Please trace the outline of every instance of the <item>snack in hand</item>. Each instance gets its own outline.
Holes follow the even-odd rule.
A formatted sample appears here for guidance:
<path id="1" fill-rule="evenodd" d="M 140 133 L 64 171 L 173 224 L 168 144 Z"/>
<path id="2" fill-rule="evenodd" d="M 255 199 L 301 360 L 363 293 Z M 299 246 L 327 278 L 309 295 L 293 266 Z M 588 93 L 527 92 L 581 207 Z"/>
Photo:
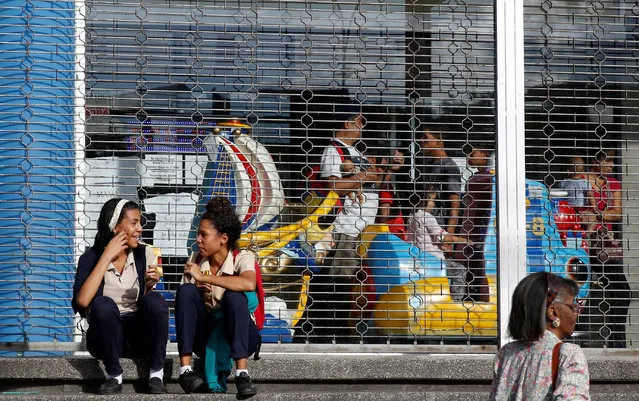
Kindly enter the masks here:
<path id="1" fill-rule="evenodd" d="M 155 265 L 158 276 L 162 277 L 163 275 L 163 269 L 159 262 L 162 255 L 161 254 L 161 249 L 156 247 L 153 248 L 154 257 L 154 261 L 153 265 Z"/>
<path id="2" fill-rule="evenodd" d="M 154 259 L 153 263 L 149 265 L 154 266 L 156 266 L 156 270 L 158 274 L 159 278 L 163 276 L 163 269 L 161 265 L 159 264 L 161 256 L 161 249 L 157 247 L 152 247 L 154 246 L 150 245 L 139 239 L 138 242 L 142 245 L 153 248 Z"/>

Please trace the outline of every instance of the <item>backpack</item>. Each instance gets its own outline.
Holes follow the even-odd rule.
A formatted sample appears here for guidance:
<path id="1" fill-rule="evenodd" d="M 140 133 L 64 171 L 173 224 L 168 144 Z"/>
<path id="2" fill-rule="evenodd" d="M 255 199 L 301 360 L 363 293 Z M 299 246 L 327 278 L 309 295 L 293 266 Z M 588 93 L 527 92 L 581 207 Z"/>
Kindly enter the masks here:
<path id="1" fill-rule="evenodd" d="M 318 195 L 323 198 L 328 195 L 327 184 L 326 180 L 320 177 L 321 170 L 321 165 L 316 165 L 311 168 L 304 171 L 303 175 L 308 184 L 309 192 L 314 192 Z M 350 154 L 344 145 L 332 139 L 329 144 L 335 147 L 341 159 L 342 163 L 351 159 Z"/>
<path id="2" fill-rule="evenodd" d="M 254 268 L 256 273 L 256 287 L 255 291 L 258 299 L 258 306 L 254 312 L 255 322 L 258 330 L 262 330 L 264 326 L 265 322 L 265 292 L 264 292 L 262 279 L 260 267 L 256 259 Z M 233 261 L 235 264 L 235 259 L 240 250 L 233 250 Z"/>

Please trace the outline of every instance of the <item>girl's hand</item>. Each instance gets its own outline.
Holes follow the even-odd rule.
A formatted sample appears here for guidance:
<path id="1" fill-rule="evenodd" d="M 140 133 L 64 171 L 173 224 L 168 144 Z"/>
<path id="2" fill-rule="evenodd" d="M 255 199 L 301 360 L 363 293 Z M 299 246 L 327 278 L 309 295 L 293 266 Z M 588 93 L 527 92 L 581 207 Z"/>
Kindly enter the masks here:
<path id="1" fill-rule="evenodd" d="M 398 171 L 403 165 L 404 163 L 404 157 L 403 153 L 397 150 L 396 150 L 393 156 L 392 163 L 391 161 L 391 166 L 389 167 L 389 171 L 394 172 Z"/>
<path id="2" fill-rule="evenodd" d="M 211 295 L 212 291 L 212 285 L 208 283 L 197 283 L 196 286 L 200 291 L 204 299 L 209 299 Z"/>
<path id="3" fill-rule="evenodd" d="M 185 276 L 190 277 L 191 277 L 197 282 L 201 281 L 203 276 L 203 274 L 200 269 L 200 268 L 197 264 L 193 263 L 187 263 L 184 268 L 184 272 Z"/>
<path id="4" fill-rule="evenodd" d="M 160 276 L 157 266 L 149 266 L 145 273 L 145 286 L 147 290 L 147 291 L 151 289 L 158 283 Z"/>
<path id="5" fill-rule="evenodd" d="M 117 258 L 120 253 L 127 249 L 126 233 L 122 232 L 116 234 L 110 241 L 107 245 L 105 249 L 103 254 L 107 257 L 109 262 L 111 262 Z"/>
<path id="6" fill-rule="evenodd" d="M 383 178 L 383 173 L 382 173 L 380 168 L 379 167 L 371 166 L 371 167 L 364 171 L 364 175 L 361 179 L 366 182 L 372 183 L 379 184 Z"/>

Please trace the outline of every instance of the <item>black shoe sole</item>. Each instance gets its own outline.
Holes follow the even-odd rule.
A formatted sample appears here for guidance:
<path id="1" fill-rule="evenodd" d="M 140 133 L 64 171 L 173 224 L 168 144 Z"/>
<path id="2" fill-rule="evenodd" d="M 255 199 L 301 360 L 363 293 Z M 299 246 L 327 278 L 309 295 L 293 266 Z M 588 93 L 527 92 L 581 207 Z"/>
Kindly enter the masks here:
<path id="1" fill-rule="evenodd" d="M 185 394 L 196 394 L 209 393 L 209 389 L 207 383 L 203 381 L 202 384 L 199 385 L 190 391 L 188 392 L 180 385 Z"/>
<path id="2" fill-rule="evenodd" d="M 241 400 L 245 400 L 254 396 L 257 394 L 257 391 L 250 393 L 246 393 L 242 394 L 238 393 L 237 392 L 236 399 Z"/>
<path id="3" fill-rule="evenodd" d="M 108 395 L 121 394 L 122 392 L 122 387 L 120 386 L 121 387 L 112 390 L 104 391 L 98 390 L 97 394 L 102 395 Z"/>
<path id="4" fill-rule="evenodd" d="M 205 393 L 209 393 L 210 391 L 208 386 L 206 382 L 200 386 L 195 389 L 194 393 L 202 394 Z"/>

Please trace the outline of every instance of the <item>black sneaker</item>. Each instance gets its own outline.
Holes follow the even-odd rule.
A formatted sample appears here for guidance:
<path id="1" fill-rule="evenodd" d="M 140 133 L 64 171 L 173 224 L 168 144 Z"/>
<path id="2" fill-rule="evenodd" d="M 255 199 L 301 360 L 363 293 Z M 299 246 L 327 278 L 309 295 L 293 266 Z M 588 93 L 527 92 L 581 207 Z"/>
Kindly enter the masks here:
<path id="1" fill-rule="evenodd" d="M 250 376 L 245 372 L 241 372 L 240 375 L 235 377 L 235 383 L 237 390 L 237 399 L 246 399 L 251 397 L 257 394 L 257 389 L 254 385 Z"/>
<path id="2" fill-rule="evenodd" d="M 180 375 L 178 381 L 181 387 L 186 394 L 195 393 L 208 393 L 208 387 L 205 381 L 199 376 L 191 370 L 187 370 L 187 371 Z"/>
<path id="3" fill-rule="evenodd" d="M 100 386 L 98 390 L 98 394 L 105 395 L 114 394 L 118 394 L 122 392 L 122 386 L 118 381 L 116 378 L 110 378 Z"/>
<path id="4" fill-rule="evenodd" d="M 167 393 L 167 390 L 165 385 L 161 379 L 157 377 L 154 377 L 149 379 L 148 384 L 148 393 L 151 394 L 163 394 Z"/>

